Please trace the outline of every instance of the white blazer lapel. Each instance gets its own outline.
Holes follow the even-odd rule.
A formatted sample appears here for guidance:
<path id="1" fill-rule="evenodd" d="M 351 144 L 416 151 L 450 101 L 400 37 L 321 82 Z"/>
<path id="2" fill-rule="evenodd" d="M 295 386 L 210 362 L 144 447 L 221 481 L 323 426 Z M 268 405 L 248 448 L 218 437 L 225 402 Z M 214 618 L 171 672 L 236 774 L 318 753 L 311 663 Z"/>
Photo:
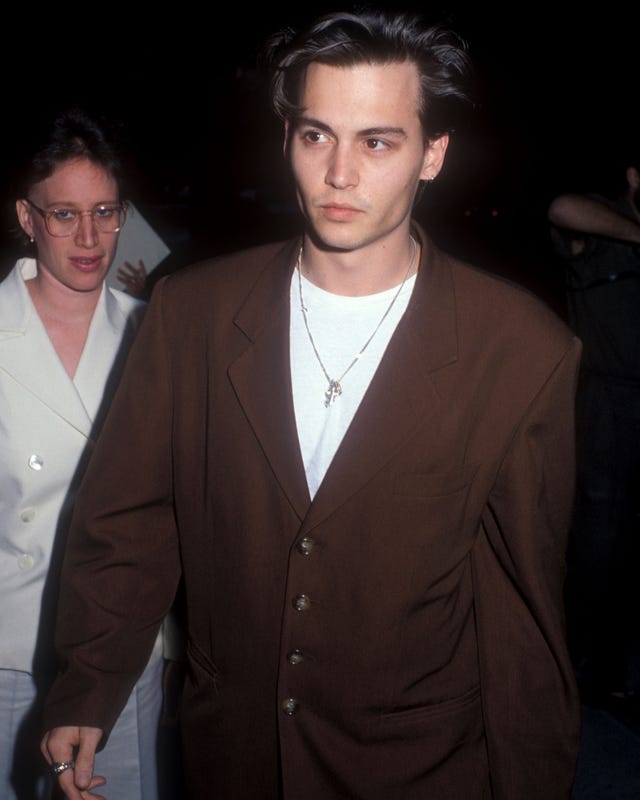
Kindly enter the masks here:
<path id="1" fill-rule="evenodd" d="M 37 273 L 34 259 L 20 259 L 14 269 L 3 282 L 0 294 L 0 368 L 7 376 L 24 390 L 29 392 L 45 405 L 84 435 L 89 437 L 92 421 L 71 379 L 60 360 L 32 303 L 24 282 Z"/>
<path id="2" fill-rule="evenodd" d="M 127 318 L 111 291 L 105 285 L 93 316 L 84 349 L 77 367 L 74 379 L 74 384 L 91 419 L 96 420 L 106 386 L 119 349 L 123 344 L 124 334 L 127 324 Z"/>

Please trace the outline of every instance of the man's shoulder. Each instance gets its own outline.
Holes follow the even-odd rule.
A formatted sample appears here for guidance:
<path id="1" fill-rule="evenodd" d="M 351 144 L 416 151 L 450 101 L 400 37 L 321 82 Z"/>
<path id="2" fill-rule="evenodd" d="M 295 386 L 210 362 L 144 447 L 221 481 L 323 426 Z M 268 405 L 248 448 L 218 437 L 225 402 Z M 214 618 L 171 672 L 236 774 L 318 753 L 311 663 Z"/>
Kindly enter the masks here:
<path id="1" fill-rule="evenodd" d="M 524 342 L 538 340 L 555 341 L 566 344 L 573 339 L 573 333 L 567 324 L 544 298 L 520 282 L 501 273 L 457 259 L 451 258 L 450 263 L 461 324 L 470 326 L 486 334 L 491 332 L 508 337 L 518 337 Z"/>
<path id="2" fill-rule="evenodd" d="M 170 284 L 172 291 L 186 291 L 198 294 L 204 290 L 235 286 L 245 286 L 253 280 L 277 258 L 284 258 L 292 244 L 289 240 L 273 242 L 202 259 L 178 270 L 163 280 Z"/>

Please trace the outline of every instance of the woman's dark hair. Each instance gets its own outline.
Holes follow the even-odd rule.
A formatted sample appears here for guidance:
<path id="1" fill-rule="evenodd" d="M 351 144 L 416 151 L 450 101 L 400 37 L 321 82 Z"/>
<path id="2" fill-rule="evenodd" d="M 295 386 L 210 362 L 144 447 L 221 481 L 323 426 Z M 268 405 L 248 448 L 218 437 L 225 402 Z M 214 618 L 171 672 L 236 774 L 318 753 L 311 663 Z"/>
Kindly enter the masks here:
<path id="1" fill-rule="evenodd" d="M 69 160 L 79 158 L 86 158 L 103 168 L 113 177 L 120 187 L 122 176 L 122 164 L 118 152 L 117 137 L 114 128 L 78 108 L 73 108 L 61 112 L 50 122 L 41 127 L 30 126 L 26 140 L 23 144 L 24 155 L 21 168 L 15 175 L 13 189 L 14 199 L 26 197 L 34 185 L 51 176 L 60 165 Z"/>
<path id="2" fill-rule="evenodd" d="M 435 138 L 454 129 L 458 123 L 460 110 L 471 104 L 470 90 L 471 66 L 466 44 L 456 33 L 441 25 L 428 25 L 419 15 L 403 12 L 367 11 L 359 14 L 340 12 L 324 15 L 299 33 L 289 29 L 276 33 L 266 43 L 260 55 L 260 64 L 270 72 L 272 107 L 281 119 L 294 119 L 302 113 L 299 103 L 301 85 L 307 68 L 312 62 L 334 66 L 351 66 L 362 63 L 381 64 L 408 61 L 415 63 L 419 72 L 421 92 L 419 114 L 425 139 Z"/>

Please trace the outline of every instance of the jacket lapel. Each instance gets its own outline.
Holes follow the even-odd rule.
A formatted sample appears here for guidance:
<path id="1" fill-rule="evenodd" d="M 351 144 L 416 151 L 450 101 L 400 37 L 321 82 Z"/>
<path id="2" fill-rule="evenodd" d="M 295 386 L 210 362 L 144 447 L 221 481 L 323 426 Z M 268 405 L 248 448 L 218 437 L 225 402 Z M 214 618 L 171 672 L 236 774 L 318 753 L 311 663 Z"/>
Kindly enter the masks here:
<path id="1" fill-rule="evenodd" d="M 299 242 L 291 242 L 281 249 L 266 266 L 235 321 L 236 326 L 249 338 L 250 345 L 229 369 L 229 375 L 240 402 L 280 485 L 300 520 L 305 516 L 310 500 L 298 440 L 292 396 L 289 350 L 289 289 Z"/>
<path id="2" fill-rule="evenodd" d="M 73 382 L 90 418 L 95 421 L 98 416 L 110 375 L 114 367 L 114 360 L 121 347 L 125 346 L 126 341 L 123 335 L 127 324 L 127 318 L 120 307 L 116 298 L 105 284 L 93 315 L 86 342 L 76 372 Z"/>
<path id="3" fill-rule="evenodd" d="M 40 402 L 88 438 L 91 428 L 91 420 L 72 381 L 63 366 L 30 299 L 24 281 L 35 274 L 35 261 L 31 259 L 20 259 L 14 269 L 3 282 L 0 294 L 0 369 L 13 381 L 24 390 L 37 397 Z"/>

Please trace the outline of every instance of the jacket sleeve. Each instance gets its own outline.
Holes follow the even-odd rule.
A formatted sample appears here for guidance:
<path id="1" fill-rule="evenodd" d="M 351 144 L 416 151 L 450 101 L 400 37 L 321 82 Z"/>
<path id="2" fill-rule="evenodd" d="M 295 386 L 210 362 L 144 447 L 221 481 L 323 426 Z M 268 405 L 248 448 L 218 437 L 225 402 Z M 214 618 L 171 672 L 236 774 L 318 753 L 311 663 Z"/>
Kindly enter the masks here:
<path id="1" fill-rule="evenodd" d="M 581 346 L 576 338 L 528 408 L 510 442 L 485 510 L 473 561 L 483 709 L 495 800 L 554 800 L 571 796 L 579 745 L 579 700 L 566 645 L 563 594 L 566 549 L 574 492 L 574 397 Z"/>
<path id="2" fill-rule="evenodd" d="M 108 733 L 115 722 L 151 652 L 158 630 L 172 603 L 180 577 L 177 535 L 172 502 L 172 467 L 171 444 L 172 394 L 166 330 L 163 323 L 162 290 L 157 290 L 129 355 L 123 375 L 78 494 L 62 567 L 56 632 L 59 672 L 47 700 L 43 722 L 45 731 L 59 725 L 89 725 L 101 727 Z"/>

